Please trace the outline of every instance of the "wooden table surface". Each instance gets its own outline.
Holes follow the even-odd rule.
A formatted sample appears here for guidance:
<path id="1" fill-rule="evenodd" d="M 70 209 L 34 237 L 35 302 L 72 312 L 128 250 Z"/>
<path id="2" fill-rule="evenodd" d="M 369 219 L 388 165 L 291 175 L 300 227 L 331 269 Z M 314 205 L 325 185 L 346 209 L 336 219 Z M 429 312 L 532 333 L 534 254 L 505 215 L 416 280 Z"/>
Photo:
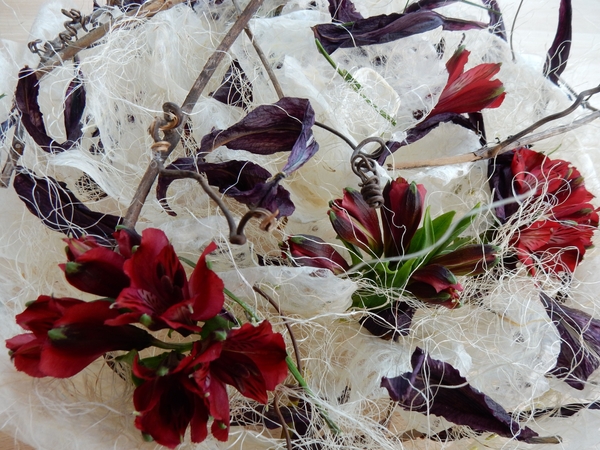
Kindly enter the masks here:
<path id="1" fill-rule="evenodd" d="M 600 60 L 599 56 L 600 41 L 600 0 L 574 0 L 574 32 L 572 57 L 564 77 L 578 90 L 594 86 L 600 84 Z M 525 0 L 517 24 L 515 38 L 515 48 L 517 52 L 543 55 L 553 39 L 556 25 L 559 0 Z M 38 10 L 45 0 L 0 0 L 0 38 L 26 44 L 29 30 Z M 0 432 L 0 450 L 9 450 L 13 449 L 34 450 L 33 448 L 18 442 L 9 434 Z M 500 0 L 508 30 L 512 22 L 519 0 Z M 87 10 L 91 8 L 91 0 L 71 0 L 74 7 Z M 578 59 L 578 64 L 573 63 L 573 59 Z"/>

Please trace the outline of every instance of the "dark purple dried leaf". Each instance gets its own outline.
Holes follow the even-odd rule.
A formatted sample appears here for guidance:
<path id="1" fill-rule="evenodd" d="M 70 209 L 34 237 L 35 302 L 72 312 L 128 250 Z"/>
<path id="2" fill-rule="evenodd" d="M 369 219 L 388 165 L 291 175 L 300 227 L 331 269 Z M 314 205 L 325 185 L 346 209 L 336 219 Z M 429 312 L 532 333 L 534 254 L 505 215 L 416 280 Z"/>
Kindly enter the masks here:
<path id="1" fill-rule="evenodd" d="M 505 41 L 507 41 L 507 36 L 502 14 L 499 6 L 496 0 L 483 0 L 484 5 L 487 7 L 488 13 L 490 20 L 489 26 L 491 32 L 499 37 Z"/>
<path id="2" fill-rule="evenodd" d="M 472 112 L 467 114 L 470 123 L 472 127 L 471 129 L 475 131 L 475 133 L 479 135 L 480 139 L 480 143 L 483 147 L 487 144 L 483 114 L 480 112 Z"/>
<path id="3" fill-rule="evenodd" d="M 279 216 L 287 216 L 292 214 L 295 208 L 290 198 L 289 192 L 279 184 L 281 177 L 275 177 L 271 180 L 271 173 L 253 162 L 233 160 L 220 163 L 197 162 L 191 158 L 180 158 L 167 167 L 167 171 L 160 174 L 157 185 L 157 197 L 164 205 L 168 187 L 177 178 L 168 175 L 168 170 L 181 170 L 194 171 L 205 174 L 210 185 L 218 188 L 220 192 L 250 207 L 261 207 L 273 212 L 279 210 Z M 167 204 L 164 209 L 171 215 L 176 214 L 169 209 Z"/>
<path id="4" fill-rule="evenodd" d="M 600 320 L 593 318 L 584 312 L 560 304 L 541 291 L 540 298 L 550 318 L 557 328 L 561 339 L 561 346 L 556 366 L 550 373 L 563 380 L 572 387 L 579 390 L 583 389 L 588 378 L 600 365 Z"/>
<path id="5" fill-rule="evenodd" d="M 207 152 L 224 145 L 231 149 L 248 151 L 257 154 L 268 155 L 280 152 L 291 152 L 287 163 L 281 171 L 286 175 L 298 169 L 315 154 L 319 147 L 314 138 L 312 131 L 312 127 L 315 121 L 314 111 L 307 99 L 284 97 L 273 105 L 262 105 L 253 110 L 242 120 L 226 130 L 215 130 L 202 138 L 200 152 Z"/>
<path id="6" fill-rule="evenodd" d="M 391 42 L 402 38 L 426 32 L 440 27 L 448 31 L 463 31 L 473 29 L 485 29 L 488 25 L 482 23 L 449 18 L 432 11 L 417 11 L 406 14 L 395 14 L 374 16 L 366 19 L 359 20 L 351 24 L 340 25 L 336 24 L 323 24 L 317 25 L 312 28 L 316 38 L 320 41 L 326 51 L 331 54 L 339 48 L 347 48 Z"/>
<path id="7" fill-rule="evenodd" d="M 476 134 L 478 131 L 477 126 L 470 120 L 458 113 L 447 113 L 437 114 L 419 123 L 407 131 L 406 137 L 402 142 L 394 141 L 388 141 L 385 143 L 390 153 L 384 153 L 378 162 L 382 165 L 388 156 L 402 147 L 413 143 L 423 138 L 442 123 L 450 122 L 475 132 Z"/>
<path id="8" fill-rule="evenodd" d="M 514 198 L 513 183 L 514 175 L 511 166 L 514 155 L 514 150 L 497 156 L 489 160 L 488 165 L 488 182 L 493 195 L 493 201 L 500 201 Z M 512 215 L 516 213 L 519 207 L 517 202 L 496 206 L 495 211 L 497 217 L 501 223 L 505 223 Z"/>
<path id="9" fill-rule="evenodd" d="M 70 149 L 80 139 L 82 132 L 81 119 L 85 105 L 85 92 L 81 83 L 79 75 L 71 82 L 67 90 L 67 94 L 64 117 L 67 135 L 67 140 L 63 143 L 58 143 L 48 135 L 44 123 L 42 114 L 38 103 L 39 83 L 34 70 L 26 67 L 20 71 L 15 94 L 15 104 L 21 115 L 21 121 L 27 132 L 44 151 L 53 153 L 60 152 Z"/>
<path id="10" fill-rule="evenodd" d="M 373 313 L 360 321 L 363 327 L 367 329 L 372 334 L 383 339 L 398 341 L 399 337 L 408 335 L 410 332 L 410 326 L 416 309 L 405 302 L 398 301 L 389 307 L 380 311 Z"/>
<path id="11" fill-rule="evenodd" d="M 61 232 L 68 236 L 74 236 L 78 238 L 84 235 L 90 235 L 98 238 L 101 244 L 109 244 L 114 241 L 112 235 L 121 221 L 121 217 L 108 214 L 104 214 L 90 210 L 67 188 L 65 184 L 50 177 L 41 178 L 21 169 L 15 177 L 13 183 L 16 192 L 31 213 L 40 218 L 45 225 L 53 230 Z"/>
<path id="12" fill-rule="evenodd" d="M 422 349 L 417 348 L 411 357 L 412 371 L 393 378 L 382 377 L 381 386 L 386 388 L 392 400 L 397 401 L 405 410 L 440 416 L 455 424 L 468 426 L 477 432 L 492 432 L 502 436 L 527 442 L 534 439 L 538 436 L 536 432 L 526 427 L 521 427 L 502 406 L 486 395 L 470 386 L 465 378 L 460 375 L 459 371 L 447 363 L 433 359 L 424 353 Z"/>
<path id="13" fill-rule="evenodd" d="M 329 0 L 329 11 L 332 17 L 332 20 L 336 22 L 346 23 L 347 22 L 352 22 L 363 19 L 363 16 L 356 10 L 354 5 L 351 0 Z"/>
<path id="14" fill-rule="evenodd" d="M 558 84 L 558 78 L 566 68 L 571 46 L 572 38 L 572 7 L 571 0 L 561 0 L 559 11 L 559 17 L 557 31 L 553 42 L 548 52 L 546 61 L 543 70 L 546 77 L 556 84 Z"/>
<path id="15" fill-rule="evenodd" d="M 252 90 L 253 88 L 251 83 L 237 60 L 234 60 L 224 75 L 221 86 L 216 91 L 209 94 L 216 100 L 228 105 L 248 109 L 251 105 L 245 101 L 248 99 L 251 103 L 253 99 Z"/>
<path id="16" fill-rule="evenodd" d="M 421 10 L 430 10 L 446 6 L 460 0 L 420 0 L 414 3 L 413 3 L 405 8 L 404 13 L 408 13 L 415 12 Z"/>
<path id="17" fill-rule="evenodd" d="M 0 126 L 0 142 L 1 144 L 4 140 L 9 130 L 16 124 L 16 120 L 15 116 L 11 114 L 8 118 L 8 119 L 1 123 Z"/>
<path id="18" fill-rule="evenodd" d="M 81 121 L 86 104 L 86 94 L 82 78 L 82 73 L 78 70 L 76 76 L 71 82 L 67 88 L 65 97 L 64 123 L 66 132 L 67 140 L 65 144 L 70 147 L 80 140 L 83 134 L 83 129 Z"/>

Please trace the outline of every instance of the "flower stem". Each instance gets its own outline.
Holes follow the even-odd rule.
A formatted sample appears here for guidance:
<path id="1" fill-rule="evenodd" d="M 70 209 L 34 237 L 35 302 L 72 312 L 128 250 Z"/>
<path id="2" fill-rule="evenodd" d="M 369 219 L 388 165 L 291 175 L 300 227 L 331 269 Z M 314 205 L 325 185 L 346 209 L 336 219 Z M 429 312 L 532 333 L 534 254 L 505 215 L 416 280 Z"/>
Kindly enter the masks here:
<path id="1" fill-rule="evenodd" d="M 332 420 L 327 413 L 320 405 L 319 400 L 310 388 L 291 357 L 287 354 L 286 359 L 286 363 L 290 372 L 309 397 L 310 397 L 315 401 L 315 405 L 320 415 L 334 434 L 342 433 L 339 427 Z M 252 308 L 246 303 L 226 288 L 224 288 L 224 293 L 244 309 L 245 312 L 256 321 L 260 321 L 261 320 Z"/>
<path id="2" fill-rule="evenodd" d="M 327 413 L 320 405 L 319 399 L 316 396 L 312 391 L 301 374 L 298 370 L 291 357 L 288 355 L 286 358 L 286 362 L 291 373 L 294 377 L 298 383 L 311 398 L 316 401 L 315 405 L 319 413 L 322 418 L 327 424 L 331 431 L 335 434 L 340 434 L 341 430 L 332 420 Z"/>
<path id="3" fill-rule="evenodd" d="M 152 337 L 151 344 L 154 346 L 163 349 L 172 350 L 176 350 L 182 352 L 186 352 L 191 350 L 193 346 L 194 342 L 180 343 L 168 343 Z"/>
<path id="4" fill-rule="evenodd" d="M 346 70 L 339 68 L 338 64 L 334 61 L 324 48 L 318 39 L 314 40 L 319 51 L 336 71 L 363 100 L 374 109 L 385 119 L 390 122 L 395 127 L 397 124 L 396 120 L 386 112 L 378 106 L 362 92 L 362 85 Z"/>
<path id="5" fill-rule="evenodd" d="M 229 290 L 226 288 L 224 288 L 224 293 L 231 299 L 236 303 L 241 306 L 244 310 L 251 318 L 257 322 L 259 322 L 262 320 L 260 318 L 250 306 L 245 302 L 239 298 Z"/>

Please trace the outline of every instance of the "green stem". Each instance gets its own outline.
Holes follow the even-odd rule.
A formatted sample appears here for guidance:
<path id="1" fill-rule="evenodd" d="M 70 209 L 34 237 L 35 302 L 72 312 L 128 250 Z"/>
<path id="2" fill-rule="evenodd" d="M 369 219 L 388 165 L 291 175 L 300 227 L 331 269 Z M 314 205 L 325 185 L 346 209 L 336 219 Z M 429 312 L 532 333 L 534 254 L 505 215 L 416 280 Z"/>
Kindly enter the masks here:
<path id="1" fill-rule="evenodd" d="M 288 355 L 286 358 L 286 362 L 290 371 L 298 383 L 311 398 L 315 401 L 315 405 L 320 415 L 334 434 L 340 434 L 341 430 L 336 424 L 329 416 L 327 412 L 319 405 L 320 401 L 312 391 L 297 368 L 292 358 Z"/>
<path id="2" fill-rule="evenodd" d="M 335 61 L 331 57 L 324 48 L 318 39 L 314 39 L 319 51 L 336 71 L 362 99 L 376 111 L 385 119 L 390 122 L 395 127 L 397 124 L 396 120 L 386 112 L 378 106 L 362 92 L 362 86 L 348 71 L 341 69 Z"/>
<path id="3" fill-rule="evenodd" d="M 172 350 L 176 350 L 182 352 L 192 351 L 191 350 L 193 346 L 194 342 L 180 343 L 168 343 L 152 337 L 151 344 L 154 346 L 163 349 Z"/>
<path id="4" fill-rule="evenodd" d="M 299 384 L 309 396 L 315 401 L 315 405 L 320 415 L 327 424 L 331 431 L 335 434 L 341 433 L 340 428 L 332 420 L 327 413 L 319 404 L 320 401 L 312 391 L 308 385 L 292 359 L 288 354 L 286 357 L 286 363 L 290 372 Z M 252 308 L 246 303 L 226 288 L 224 288 L 224 293 L 235 302 L 243 308 L 246 313 L 256 321 L 260 321 L 261 320 Z"/>
<path id="5" fill-rule="evenodd" d="M 226 288 L 224 288 L 224 293 L 231 299 L 243 308 L 246 313 L 254 320 L 257 322 L 261 322 L 261 319 L 250 306 Z"/>

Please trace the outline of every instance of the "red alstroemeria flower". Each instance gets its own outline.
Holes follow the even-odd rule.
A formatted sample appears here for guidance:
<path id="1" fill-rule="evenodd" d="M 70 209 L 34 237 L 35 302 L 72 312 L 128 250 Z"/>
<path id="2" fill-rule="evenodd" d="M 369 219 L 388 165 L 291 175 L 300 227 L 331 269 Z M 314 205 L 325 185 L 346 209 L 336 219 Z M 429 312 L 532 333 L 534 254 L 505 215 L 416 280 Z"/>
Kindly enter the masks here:
<path id="1" fill-rule="evenodd" d="M 222 342 L 222 350 L 219 358 L 210 363 L 210 371 L 214 379 L 218 379 L 237 388 L 243 395 L 264 404 L 268 402 L 267 391 L 271 391 L 286 378 L 288 370 L 286 360 L 287 354 L 283 337 L 278 333 L 273 333 L 271 325 L 268 321 L 263 321 L 258 325 L 244 324 L 241 328 L 230 330 L 226 340 Z"/>
<path id="2" fill-rule="evenodd" d="M 202 254 L 188 282 L 184 269 L 163 231 L 158 229 L 147 229 L 143 231 L 140 245 L 130 259 L 125 262 L 124 270 L 131 280 L 130 286 L 122 291 L 115 302 L 118 307 L 130 310 L 108 324 L 114 325 L 142 321 L 152 330 L 167 328 L 175 329 L 184 333 L 202 331 L 197 322 L 215 317 L 221 310 L 224 304 L 223 283 L 216 273 L 208 268 L 206 262 L 206 255 L 216 249 L 216 244 L 209 245 Z"/>
<path id="3" fill-rule="evenodd" d="M 245 324 L 239 329 L 229 330 L 224 341 L 211 338 L 196 342 L 189 356 L 185 357 L 174 352 L 167 354 L 157 367 L 151 369 L 136 361 L 134 365 L 134 375 L 144 381 L 134 392 L 134 404 L 138 413 L 135 424 L 142 432 L 150 435 L 160 444 L 173 448 L 182 442 L 188 424 L 190 425 L 192 442 L 201 442 L 207 437 L 208 421 L 212 417 L 211 432 L 216 439 L 223 441 L 228 439 L 230 419 L 229 402 L 226 383 L 236 387 L 243 395 L 265 404 L 268 400 L 267 391 L 273 389 L 287 377 L 286 351 L 283 337 L 278 333 L 273 333 L 270 323 L 265 321 L 257 326 Z"/>
<path id="4" fill-rule="evenodd" d="M 426 191 L 423 185 L 409 182 L 400 176 L 398 179 L 387 184 L 383 191 L 384 204 L 381 210 L 382 218 L 384 242 L 384 256 L 389 257 L 399 256 L 405 254 L 412 239 L 419 226 L 423 213 L 424 202 Z"/>
<path id="5" fill-rule="evenodd" d="M 336 199 L 330 202 L 329 217 L 333 227 L 339 237 L 345 241 L 362 249 L 372 256 L 381 256 L 383 250 L 382 235 L 376 210 L 367 204 L 359 191 L 350 188 L 346 188 L 342 199 Z"/>
<path id="6" fill-rule="evenodd" d="M 459 114 L 473 112 L 478 112 L 485 108 L 497 108 L 502 104 L 505 94 L 503 85 L 500 80 L 491 80 L 491 78 L 499 72 L 501 64 L 486 63 L 473 67 L 464 73 L 464 68 L 470 54 L 462 45 L 448 61 L 446 65 L 449 75 L 447 83 L 434 109 L 429 113 L 428 117 L 444 113 L 452 112 Z"/>
<path id="7" fill-rule="evenodd" d="M 35 377 L 50 376 L 60 378 L 65 378 L 73 376 L 106 352 L 120 350 L 144 349 L 151 345 L 152 337 L 146 331 L 131 325 L 115 326 L 107 326 L 104 322 L 119 315 L 118 311 L 110 308 L 111 303 L 106 301 L 85 302 L 77 299 L 40 296 L 36 301 L 29 305 L 24 312 L 16 316 L 17 323 L 22 327 L 32 332 L 19 335 L 7 340 L 6 345 L 11 353 L 11 357 L 17 369 Z"/>
<path id="8" fill-rule="evenodd" d="M 550 205 L 544 216 L 528 225 L 521 227 L 510 242 L 517 250 L 517 255 L 520 261 L 527 266 L 531 274 L 535 274 L 538 267 L 549 273 L 555 273 L 567 271 L 573 272 L 584 257 L 585 251 L 592 246 L 592 236 L 599 223 L 598 209 L 590 203 L 594 196 L 586 189 L 580 172 L 564 160 L 553 160 L 540 153 L 524 148 L 515 151 L 511 166 L 516 194 L 526 194 L 534 189 L 534 199 L 541 199 L 545 204 Z"/>
<path id="9" fill-rule="evenodd" d="M 218 393 L 202 390 L 194 380 L 195 371 L 204 373 L 207 368 L 206 363 L 218 356 L 220 348 L 213 345 L 214 349 L 207 349 L 203 358 L 199 359 L 196 348 L 186 357 L 176 352 L 167 353 L 156 367 L 147 367 L 137 357 L 133 365 L 133 375 L 143 382 L 135 389 L 133 400 L 137 414 L 134 425 L 145 434 L 150 436 L 161 445 L 174 448 L 182 442 L 187 428 L 191 424 L 191 442 L 201 443 L 208 436 L 207 425 L 210 413 L 210 394 Z M 225 391 L 225 397 L 218 395 L 217 401 L 223 404 L 229 411 L 229 402 Z M 212 428 L 220 429 L 216 419 Z"/>
<path id="10" fill-rule="evenodd" d="M 520 229 L 518 234 L 513 240 L 513 244 L 516 248 L 518 257 L 529 269 L 532 274 L 536 273 L 535 266 L 540 265 L 547 271 L 554 273 L 568 271 L 572 273 L 583 258 L 586 249 L 591 247 L 594 229 L 590 227 L 582 227 L 575 223 L 546 220 L 535 222 L 529 226 Z"/>
<path id="11" fill-rule="evenodd" d="M 98 244 L 96 240 L 89 235 L 78 239 L 71 238 L 63 239 L 67 244 L 66 250 L 68 263 L 58 265 L 65 273 L 65 277 L 70 284 L 81 291 L 105 297 L 116 298 L 124 288 L 129 287 L 129 279 L 122 269 L 126 258 L 118 253 Z"/>

